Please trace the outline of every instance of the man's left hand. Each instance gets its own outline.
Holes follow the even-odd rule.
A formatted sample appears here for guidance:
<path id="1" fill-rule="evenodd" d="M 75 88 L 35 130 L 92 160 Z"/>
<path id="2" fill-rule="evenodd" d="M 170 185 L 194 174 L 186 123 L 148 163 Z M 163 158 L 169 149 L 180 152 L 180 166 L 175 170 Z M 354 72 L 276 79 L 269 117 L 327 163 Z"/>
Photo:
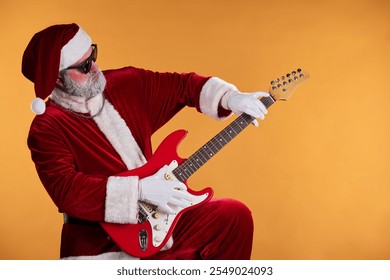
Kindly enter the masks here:
<path id="1" fill-rule="evenodd" d="M 264 120 L 265 116 L 268 112 L 266 106 L 258 98 L 264 97 L 268 97 L 270 93 L 264 92 L 246 93 L 236 92 L 232 92 L 228 98 L 227 102 L 227 106 L 233 113 L 238 114 L 246 113 L 254 117 L 259 119 Z M 258 124 L 257 119 L 253 123 L 257 128 Z"/>

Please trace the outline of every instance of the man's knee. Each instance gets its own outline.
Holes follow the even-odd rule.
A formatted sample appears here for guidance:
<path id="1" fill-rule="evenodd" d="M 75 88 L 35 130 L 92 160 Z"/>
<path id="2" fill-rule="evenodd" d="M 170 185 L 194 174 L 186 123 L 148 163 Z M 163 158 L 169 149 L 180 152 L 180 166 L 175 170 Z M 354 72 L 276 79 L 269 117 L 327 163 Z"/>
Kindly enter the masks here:
<path id="1" fill-rule="evenodd" d="M 224 198 L 222 199 L 217 199 L 220 211 L 222 211 L 221 215 L 225 220 L 226 224 L 231 223 L 240 227 L 247 230 L 253 230 L 253 220 L 252 213 L 248 207 L 243 203 L 237 200 L 228 198 Z"/>

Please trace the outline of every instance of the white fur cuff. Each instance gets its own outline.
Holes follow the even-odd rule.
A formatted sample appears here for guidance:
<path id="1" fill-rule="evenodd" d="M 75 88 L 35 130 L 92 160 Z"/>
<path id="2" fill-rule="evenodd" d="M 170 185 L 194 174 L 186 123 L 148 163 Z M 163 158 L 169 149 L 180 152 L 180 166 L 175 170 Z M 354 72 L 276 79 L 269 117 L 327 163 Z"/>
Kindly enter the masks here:
<path id="1" fill-rule="evenodd" d="M 201 92 L 200 99 L 200 108 L 203 113 L 213 118 L 218 120 L 222 120 L 227 117 L 220 118 L 218 114 L 218 109 L 221 103 L 223 97 L 227 92 L 238 89 L 235 86 L 220 79 L 216 77 L 212 77 L 204 84 Z"/>
<path id="2" fill-rule="evenodd" d="M 108 178 L 106 189 L 105 219 L 106 222 L 123 224 L 130 223 L 137 223 L 138 207 L 138 177 L 133 176 L 129 177 L 119 177 L 112 176 Z"/>

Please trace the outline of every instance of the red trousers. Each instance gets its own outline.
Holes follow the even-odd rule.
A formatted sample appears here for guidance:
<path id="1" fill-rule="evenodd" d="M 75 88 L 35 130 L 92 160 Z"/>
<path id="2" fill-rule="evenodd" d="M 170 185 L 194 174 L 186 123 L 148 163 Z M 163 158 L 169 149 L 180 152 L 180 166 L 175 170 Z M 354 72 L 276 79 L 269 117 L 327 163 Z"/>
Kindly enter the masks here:
<path id="1" fill-rule="evenodd" d="M 238 201 L 231 199 L 213 199 L 202 206 L 185 213 L 179 221 L 173 232 L 174 243 L 171 249 L 160 252 L 146 259 L 164 260 L 180 259 L 184 260 L 199 259 L 230 260 L 239 259 L 243 260 L 250 259 L 251 254 L 254 228 L 252 216 L 250 211 L 245 205 Z"/>

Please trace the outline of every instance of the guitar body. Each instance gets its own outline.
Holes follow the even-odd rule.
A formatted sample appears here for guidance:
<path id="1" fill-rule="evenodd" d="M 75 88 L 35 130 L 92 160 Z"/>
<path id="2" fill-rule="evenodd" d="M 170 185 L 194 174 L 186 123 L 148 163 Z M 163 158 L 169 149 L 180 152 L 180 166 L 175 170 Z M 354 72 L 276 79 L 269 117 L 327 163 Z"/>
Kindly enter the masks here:
<path id="1" fill-rule="evenodd" d="M 213 190 L 210 188 L 206 188 L 200 191 L 194 191 L 187 187 L 187 191 L 192 197 L 192 203 L 188 208 L 172 207 L 176 213 L 171 215 L 161 212 L 154 206 L 143 202 L 139 202 L 139 215 L 137 224 L 120 224 L 101 222 L 100 224 L 121 249 L 130 255 L 141 258 L 150 256 L 160 251 L 169 239 L 172 234 L 173 230 L 179 219 L 184 213 L 209 201 L 213 195 Z M 122 173 L 116 176 L 137 176 L 141 179 L 153 175 L 165 165 L 169 166 L 170 172 L 185 160 L 177 155 L 177 147 L 187 134 L 186 130 L 178 130 L 167 136 L 159 146 L 150 160 L 144 165 L 138 168 Z M 172 180 L 174 176 L 168 171 L 166 175 L 166 180 Z"/>

